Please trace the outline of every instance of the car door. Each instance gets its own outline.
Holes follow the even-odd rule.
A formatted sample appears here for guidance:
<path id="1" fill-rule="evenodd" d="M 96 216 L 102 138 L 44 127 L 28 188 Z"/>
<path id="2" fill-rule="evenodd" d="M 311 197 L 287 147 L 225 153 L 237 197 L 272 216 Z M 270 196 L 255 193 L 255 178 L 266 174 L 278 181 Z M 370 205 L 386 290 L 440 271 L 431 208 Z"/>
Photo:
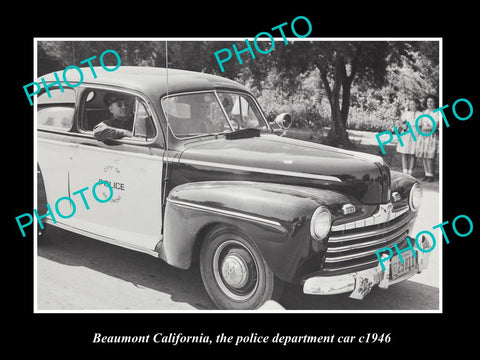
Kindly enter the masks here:
<path id="1" fill-rule="evenodd" d="M 102 142 L 94 138 L 92 130 L 102 117 L 108 116 L 108 109 L 101 100 L 110 90 L 90 88 L 84 90 L 82 97 L 78 125 L 81 136 L 76 141 L 76 146 L 72 153 L 72 165 L 69 177 L 69 186 L 74 191 L 89 187 L 84 193 L 89 196 L 89 208 L 80 202 L 75 215 L 70 220 L 72 226 L 102 237 L 106 240 L 133 248 L 152 251 L 162 237 L 162 181 L 163 165 L 162 158 L 164 150 L 159 144 L 162 139 L 155 114 L 145 98 L 137 93 L 125 92 L 132 100 L 132 114 L 134 118 L 132 136 L 120 139 Z M 93 189 L 94 184 L 101 181 L 108 182 L 113 190 L 113 196 L 107 184 L 99 184 Z M 101 201 L 112 198 L 105 203 L 95 200 L 92 190 Z"/>

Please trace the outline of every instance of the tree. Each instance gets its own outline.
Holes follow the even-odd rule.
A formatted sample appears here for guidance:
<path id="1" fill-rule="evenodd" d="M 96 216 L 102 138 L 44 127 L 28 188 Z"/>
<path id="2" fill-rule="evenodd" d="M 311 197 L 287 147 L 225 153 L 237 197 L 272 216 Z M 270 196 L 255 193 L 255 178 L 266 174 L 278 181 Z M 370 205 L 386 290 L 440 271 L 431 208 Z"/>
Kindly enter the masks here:
<path id="1" fill-rule="evenodd" d="M 396 59 L 388 42 L 378 41 L 337 41 L 313 42 L 297 41 L 280 48 L 276 55 L 278 66 L 286 78 L 297 76 L 299 71 L 302 72 L 315 67 L 320 73 L 321 84 L 318 85 L 323 88 L 330 104 L 331 126 L 327 139 L 330 144 L 345 147 L 352 147 L 346 129 L 350 105 L 352 84 L 356 79 L 369 80 L 373 86 L 379 86 L 383 84 L 387 60 Z"/>
<path id="2" fill-rule="evenodd" d="M 387 81 L 386 72 L 389 65 L 407 62 L 411 64 L 418 63 L 418 54 L 425 53 L 424 57 L 428 58 L 433 69 L 438 68 L 438 45 L 432 42 L 376 41 L 294 41 L 286 45 L 276 47 L 274 57 L 276 66 L 283 79 L 282 83 L 294 89 L 296 80 L 300 74 L 315 68 L 320 72 L 320 79 L 319 88 L 323 88 L 330 104 L 331 127 L 327 139 L 330 144 L 349 148 L 351 144 L 346 130 L 351 100 L 351 89 L 354 82 L 365 84 L 373 88 L 381 88 Z M 261 60 L 256 66 L 260 66 Z"/>
<path id="3" fill-rule="evenodd" d="M 352 46 L 348 44 L 342 43 L 337 45 L 336 50 L 323 51 L 313 58 L 313 62 L 320 72 L 322 82 L 331 107 L 331 129 L 328 136 L 329 141 L 336 145 L 351 146 L 346 129 L 346 125 L 350 104 L 350 98 L 351 86 L 360 65 L 360 59 L 362 52 L 362 44 L 359 43 Z M 333 73 L 333 80 L 332 85 L 330 84 L 329 73 Z M 349 72 L 346 66 L 349 65 Z M 318 45 L 316 49 L 311 50 L 318 50 Z M 340 101 L 340 93 L 341 95 L 341 104 Z"/>
<path id="4" fill-rule="evenodd" d="M 261 92 L 265 79 L 268 86 L 281 89 L 288 100 L 297 97 L 298 93 L 306 74 L 315 73 L 318 85 L 311 98 L 318 103 L 317 109 L 328 109 L 328 104 L 324 108 L 321 99 L 327 97 L 330 110 L 330 129 L 327 140 L 330 144 L 343 147 L 351 147 L 346 128 L 352 101 L 354 106 L 356 97 L 352 97 L 352 89 L 382 89 L 377 94 L 389 93 L 390 103 L 398 101 L 398 93 L 403 99 L 411 94 L 421 98 L 427 92 L 438 92 L 438 43 L 421 41 L 289 41 L 288 45 L 281 41 L 276 42 L 273 50 L 267 54 L 258 54 L 254 59 L 247 53 L 242 54 L 242 65 L 238 62 L 235 56 L 225 65 L 225 72 L 221 73 L 213 53 L 223 48 L 232 48 L 232 42 L 240 49 L 245 49 L 245 41 L 126 41 L 39 41 L 38 55 L 40 76 L 48 72 L 61 70 L 70 65 L 80 66 L 80 61 L 95 55 L 99 57 L 102 52 L 108 49 L 117 50 L 122 60 L 122 65 L 166 67 L 166 53 L 168 49 L 168 66 L 174 68 L 212 73 L 251 84 Z M 260 44 L 267 52 L 271 44 L 267 41 Z M 387 91 L 382 91 L 386 84 L 391 87 Z"/>

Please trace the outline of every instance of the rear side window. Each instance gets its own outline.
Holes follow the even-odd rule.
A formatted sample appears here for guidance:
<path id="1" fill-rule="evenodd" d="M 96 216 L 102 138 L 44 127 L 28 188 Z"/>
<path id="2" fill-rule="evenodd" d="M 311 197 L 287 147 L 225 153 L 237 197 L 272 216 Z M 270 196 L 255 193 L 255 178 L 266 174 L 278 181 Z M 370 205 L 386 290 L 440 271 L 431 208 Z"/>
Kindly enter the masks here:
<path id="1" fill-rule="evenodd" d="M 37 120 L 38 128 L 43 129 L 65 131 L 69 131 L 73 126 L 75 103 L 75 90 L 65 88 L 63 92 L 59 89 L 54 89 L 50 90 L 50 98 L 46 92 L 38 96 L 37 105 L 38 103 Z"/>

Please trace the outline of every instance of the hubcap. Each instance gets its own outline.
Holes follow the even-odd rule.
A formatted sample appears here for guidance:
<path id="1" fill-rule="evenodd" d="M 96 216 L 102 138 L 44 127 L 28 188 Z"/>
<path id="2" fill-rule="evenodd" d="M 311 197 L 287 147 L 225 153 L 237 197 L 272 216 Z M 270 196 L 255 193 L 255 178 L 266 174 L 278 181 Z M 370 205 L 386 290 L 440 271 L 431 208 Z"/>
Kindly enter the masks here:
<path id="1" fill-rule="evenodd" d="M 225 295 L 236 301 L 246 301 L 254 294 L 257 289 L 259 280 L 258 275 L 258 264 L 252 252 L 241 242 L 237 240 L 226 240 L 216 248 L 213 258 L 213 271 L 216 282 Z"/>
<path id="2" fill-rule="evenodd" d="M 242 258 L 236 254 L 228 254 L 223 260 L 221 268 L 222 276 L 228 285 L 238 289 L 243 287 L 247 283 L 248 277 L 248 268 L 246 263 L 243 258 Z"/>

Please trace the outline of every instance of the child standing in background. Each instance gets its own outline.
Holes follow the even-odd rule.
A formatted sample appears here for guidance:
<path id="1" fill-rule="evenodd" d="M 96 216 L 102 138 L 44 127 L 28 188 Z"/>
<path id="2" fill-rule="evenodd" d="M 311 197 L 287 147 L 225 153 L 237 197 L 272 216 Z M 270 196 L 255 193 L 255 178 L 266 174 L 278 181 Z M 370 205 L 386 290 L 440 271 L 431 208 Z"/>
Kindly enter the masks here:
<path id="1" fill-rule="evenodd" d="M 413 171 L 415 164 L 416 142 L 410 134 L 407 134 L 402 137 L 403 146 L 399 143 L 396 148 L 397 152 L 402 154 L 402 166 L 404 174 L 413 175 Z M 419 110 L 420 106 L 420 101 L 416 98 L 410 98 L 408 104 L 408 110 L 402 113 L 400 120 L 396 120 L 396 126 L 399 131 L 403 132 L 408 130 L 407 123 L 409 123 L 410 127 L 413 131 L 418 142 L 418 135 L 415 129 L 415 119 L 422 114 Z"/>
<path id="2" fill-rule="evenodd" d="M 428 95 L 425 100 L 426 109 L 423 113 L 429 115 L 435 120 L 436 129 L 433 134 L 426 136 L 421 136 L 417 137 L 416 152 L 415 150 L 416 157 L 423 158 L 423 162 L 425 171 L 425 177 L 422 181 L 430 182 L 434 181 L 434 160 L 438 150 L 439 126 L 439 113 L 434 113 L 433 111 L 437 106 L 438 102 L 436 97 L 433 95 Z M 421 132 L 426 134 L 432 131 L 434 126 L 432 122 L 428 117 L 424 117 L 419 123 L 419 128 Z"/>

